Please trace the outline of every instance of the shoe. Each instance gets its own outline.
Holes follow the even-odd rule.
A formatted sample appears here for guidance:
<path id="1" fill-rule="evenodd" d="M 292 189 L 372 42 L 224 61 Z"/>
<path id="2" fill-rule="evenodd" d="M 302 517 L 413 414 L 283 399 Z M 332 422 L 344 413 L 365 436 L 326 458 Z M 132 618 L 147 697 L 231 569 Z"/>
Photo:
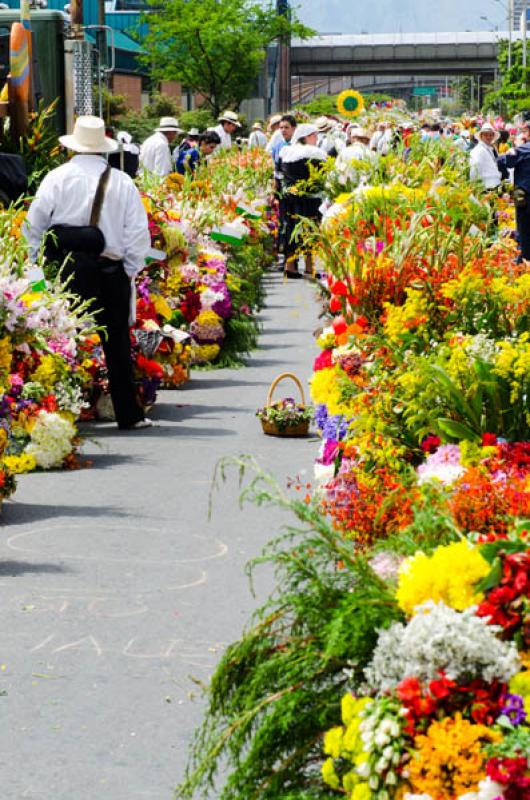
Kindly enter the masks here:
<path id="1" fill-rule="evenodd" d="M 148 418 L 143 418 L 145 419 L 140 420 L 133 424 L 128 426 L 120 426 L 120 430 L 136 430 L 154 427 L 154 424 L 152 420 Z"/>
<path id="2" fill-rule="evenodd" d="M 303 279 L 303 276 L 298 272 L 294 272 L 289 270 L 285 270 L 284 272 L 284 276 L 289 279 L 297 279 L 295 280 Z"/>

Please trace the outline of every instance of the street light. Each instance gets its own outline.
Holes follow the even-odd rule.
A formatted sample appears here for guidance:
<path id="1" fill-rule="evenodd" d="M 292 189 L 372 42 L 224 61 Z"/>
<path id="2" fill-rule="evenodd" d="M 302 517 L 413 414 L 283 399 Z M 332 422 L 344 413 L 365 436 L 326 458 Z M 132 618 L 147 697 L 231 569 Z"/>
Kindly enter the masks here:
<path id="1" fill-rule="evenodd" d="M 486 22 L 490 25 L 492 26 L 492 30 L 497 31 L 498 31 L 498 25 L 496 24 L 486 16 L 482 15 L 481 17 L 480 15 L 480 19 Z"/>
<path id="2" fill-rule="evenodd" d="M 514 4 L 514 0 L 507 0 L 507 3 L 505 3 L 501 0 L 494 0 L 498 3 L 504 8 L 507 13 L 508 29 L 508 69 L 511 69 L 512 63 L 512 38 L 513 22 Z"/>

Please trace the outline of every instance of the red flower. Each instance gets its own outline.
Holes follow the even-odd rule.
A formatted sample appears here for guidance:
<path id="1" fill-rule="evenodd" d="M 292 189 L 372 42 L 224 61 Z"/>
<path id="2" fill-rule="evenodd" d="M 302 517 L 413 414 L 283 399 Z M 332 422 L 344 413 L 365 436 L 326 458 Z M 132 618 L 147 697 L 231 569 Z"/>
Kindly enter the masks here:
<path id="1" fill-rule="evenodd" d="M 497 437 L 495 434 L 489 433 L 484 433 L 482 436 L 482 446 L 486 447 L 487 446 L 493 446 L 497 445 Z"/>
<path id="2" fill-rule="evenodd" d="M 325 368 L 333 367 L 332 352 L 329 350 L 323 350 L 317 357 L 314 362 L 313 367 L 313 371 L 316 372 Z"/>
<path id="3" fill-rule="evenodd" d="M 425 436 L 421 443 L 420 447 L 424 452 L 432 454 L 435 453 L 438 448 L 441 444 L 441 438 L 433 434 L 428 434 L 430 435 Z"/>

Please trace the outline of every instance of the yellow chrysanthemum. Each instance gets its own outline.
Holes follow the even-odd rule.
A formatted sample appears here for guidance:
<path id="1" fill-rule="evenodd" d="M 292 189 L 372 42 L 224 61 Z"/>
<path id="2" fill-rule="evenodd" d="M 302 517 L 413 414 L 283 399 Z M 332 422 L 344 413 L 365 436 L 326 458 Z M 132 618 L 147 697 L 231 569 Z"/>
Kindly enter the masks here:
<path id="1" fill-rule="evenodd" d="M 454 716 L 433 722 L 429 727 L 426 734 L 417 736 L 414 743 L 415 753 L 409 764 L 409 779 L 413 792 L 419 794 L 427 794 L 434 798 L 439 797 L 457 797 L 465 793 L 477 791 L 479 782 L 484 778 L 484 764 L 487 757 L 482 749 L 483 744 L 499 741 L 502 737 L 491 729 L 481 725 L 475 725 L 463 719 L 459 713 Z"/>
<path id="2" fill-rule="evenodd" d="M 339 777 L 336 772 L 334 766 L 333 758 L 329 758 L 324 761 L 322 765 L 321 770 L 322 777 L 325 783 L 334 789 L 340 789 L 340 781 Z"/>
<path id="3" fill-rule="evenodd" d="M 344 730 L 342 726 L 336 726 L 326 731 L 324 738 L 324 744 L 323 748 L 325 754 L 330 756 L 333 758 L 339 758 L 341 754 L 343 745 L 343 738 Z"/>
<path id="4" fill-rule="evenodd" d="M 464 541 L 440 547 L 430 556 L 420 552 L 404 561 L 400 568 L 398 588 L 396 597 L 401 608 L 408 614 L 412 614 L 415 607 L 427 601 L 442 602 L 456 610 L 461 611 L 481 601 L 484 595 L 476 592 L 476 585 L 490 570 L 490 565 L 481 555 L 477 548 Z"/>
<path id="5" fill-rule="evenodd" d="M 36 461 L 33 455 L 23 453 L 22 455 L 5 456 L 3 460 L 4 465 L 12 472 L 15 474 L 21 474 L 31 472 L 35 470 L 37 466 Z"/>
<path id="6" fill-rule="evenodd" d="M 345 405 L 341 400 L 341 395 L 338 383 L 336 370 L 333 368 L 325 368 L 314 373 L 311 379 L 311 395 L 312 399 L 315 404 L 322 403 L 326 405 L 330 414 L 340 414 L 346 411 Z"/>

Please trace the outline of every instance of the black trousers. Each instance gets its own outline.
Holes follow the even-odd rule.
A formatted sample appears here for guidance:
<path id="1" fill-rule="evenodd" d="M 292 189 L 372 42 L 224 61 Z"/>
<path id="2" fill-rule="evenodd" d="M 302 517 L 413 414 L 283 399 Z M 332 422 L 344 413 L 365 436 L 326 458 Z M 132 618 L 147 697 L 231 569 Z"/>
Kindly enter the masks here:
<path id="1" fill-rule="evenodd" d="M 516 206 L 516 220 L 517 232 L 521 258 L 525 260 L 530 260 L 530 198 L 527 198 L 526 206 L 520 207 Z"/>
<path id="2" fill-rule="evenodd" d="M 109 377 L 109 387 L 119 428 L 127 428 L 144 418 L 144 412 L 138 401 L 134 379 L 129 330 L 130 282 L 124 270 L 122 262 L 101 258 L 93 258 L 82 253 L 72 254 L 63 269 L 63 279 L 70 277 L 69 289 L 86 301 L 91 301 L 91 307 L 97 324 L 106 328 L 101 333 L 102 344 L 105 355 Z"/>

